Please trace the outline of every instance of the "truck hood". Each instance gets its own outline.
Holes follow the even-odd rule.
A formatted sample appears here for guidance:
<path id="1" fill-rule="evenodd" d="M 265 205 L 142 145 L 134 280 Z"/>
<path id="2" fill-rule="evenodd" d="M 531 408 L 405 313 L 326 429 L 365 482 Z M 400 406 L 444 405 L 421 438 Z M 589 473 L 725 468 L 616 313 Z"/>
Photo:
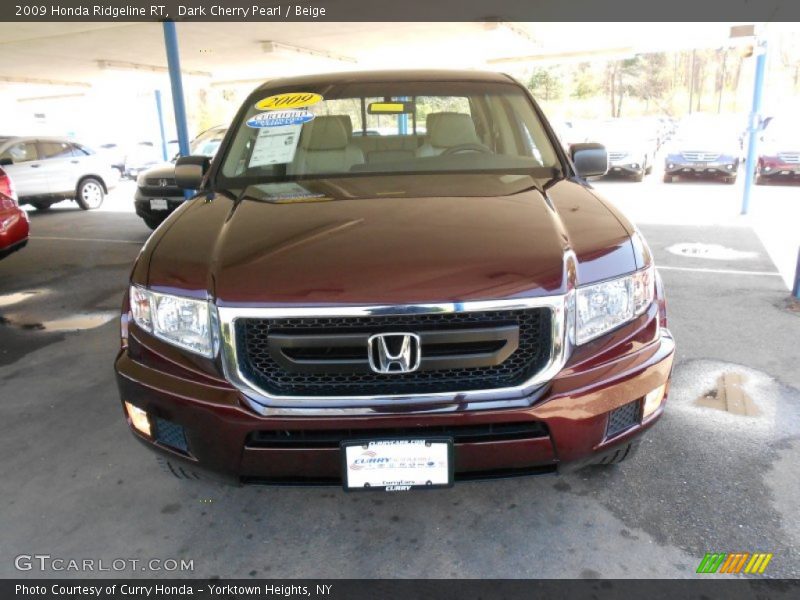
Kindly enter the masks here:
<path id="1" fill-rule="evenodd" d="M 636 269 L 628 225 L 581 184 L 563 180 L 551 181 L 518 175 L 433 175 L 429 176 L 356 177 L 254 186 L 235 196 L 231 193 L 210 194 L 185 204 L 149 241 L 140 262 L 149 264 L 146 281 L 151 287 L 194 295 L 209 294 L 220 305 L 266 305 L 384 304 L 446 302 L 548 295 L 563 292 L 567 286 L 565 258 L 570 250 L 577 255 L 579 284 Z"/>

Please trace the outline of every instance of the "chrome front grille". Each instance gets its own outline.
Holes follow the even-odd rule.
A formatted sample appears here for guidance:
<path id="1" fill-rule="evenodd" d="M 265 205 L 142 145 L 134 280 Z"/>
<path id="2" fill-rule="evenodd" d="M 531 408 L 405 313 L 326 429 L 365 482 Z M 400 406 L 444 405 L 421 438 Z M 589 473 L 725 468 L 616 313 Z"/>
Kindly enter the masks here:
<path id="1" fill-rule="evenodd" d="M 237 350 L 240 370 L 260 387 L 274 394 L 293 396 L 331 396 L 434 393 L 455 390 L 496 389 L 520 384 L 540 370 L 549 359 L 551 343 L 551 311 L 545 307 L 519 310 L 510 310 L 358 317 L 318 317 L 275 319 L 241 319 L 236 324 Z M 371 335 L 410 331 L 421 339 L 421 367 L 413 372 L 381 373 L 374 371 L 368 360 L 368 340 Z"/>
<path id="2" fill-rule="evenodd" d="M 449 410 L 454 402 L 464 410 L 476 409 L 501 400 L 505 405 L 528 406 L 532 394 L 561 371 L 571 351 L 570 338 L 566 335 L 567 309 L 573 301 L 571 294 L 546 297 L 415 305 L 265 308 L 217 307 L 221 333 L 221 355 L 226 378 L 242 392 L 244 401 L 262 415 L 328 414 L 328 409 L 336 409 L 337 414 L 372 414 L 377 410 L 400 406 L 428 406 L 427 410 Z M 427 350 L 432 361 L 419 369 L 419 380 L 413 380 L 414 373 L 377 374 L 367 371 L 366 347 L 353 347 L 351 341 L 373 331 L 419 333 L 423 345 L 433 343 Z M 327 334 L 343 338 L 326 351 L 324 342 Z M 269 344 L 273 328 L 278 343 Z M 283 349 L 289 350 L 280 357 L 275 352 Z M 505 339 L 509 347 L 500 347 Z"/>
<path id="3" fill-rule="evenodd" d="M 682 152 L 682 155 L 685 160 L 692 162 L 711 162 L 715 161 L 720 157 L 720 153 L 693 151 L 694 152 Z"/>

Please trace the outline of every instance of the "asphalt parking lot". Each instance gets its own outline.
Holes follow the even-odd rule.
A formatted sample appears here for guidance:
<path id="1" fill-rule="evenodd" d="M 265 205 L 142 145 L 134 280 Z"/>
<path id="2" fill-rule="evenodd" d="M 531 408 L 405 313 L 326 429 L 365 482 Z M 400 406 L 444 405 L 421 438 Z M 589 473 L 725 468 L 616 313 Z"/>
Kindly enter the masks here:
<path id="1" fill-rule="evenodd" d="M 153 456 L 127 433 L 111 368 L 118 345 L 116 315 L 131 264 L 150 230 L 130 211 L 130 184 L 118 189 L 102 211 L 86 213 L 66 204 L 48 213 L 33 213 L 30 246 L 0 263 L 0 449 L 0 475 L 6 499 L 0 514 L 0 577 L 15 577 L 14 556 L 25 553 L 71 558 L 181 558 L 194 560 L 194 577 L 513 577 L 692 577 L 705 552 L 773 552 L 767 575 L 798 578 L 800 534 L 800 382 L 798 341 L 800 315 L 786 309 L 787 288 L 757 232 L 760 221 L 740 222 L 735 216 L 739 188 L 693 181 L 665 186 L 655 174 L 643 184 L 601 181 L 597 187 L 635 219 L 651 244 L 669 295 L 670 325 L 679 346 L 670 400 L 664 419 L 647 435 L 635 460 L 607 469 L 592 469 L 569 475 L 461 484 L 451 490 L 411 494 L 353 495 L 336 488 L 235 488 L 174 480 L 160 471 Z M 744 417 L 701 405 L 696 400 L 714 390 L 721 374 L 739 376 L 757 414 Z M 786 203 L 792 189 L 777 186 L 758 191 L 762 203 Z"/>

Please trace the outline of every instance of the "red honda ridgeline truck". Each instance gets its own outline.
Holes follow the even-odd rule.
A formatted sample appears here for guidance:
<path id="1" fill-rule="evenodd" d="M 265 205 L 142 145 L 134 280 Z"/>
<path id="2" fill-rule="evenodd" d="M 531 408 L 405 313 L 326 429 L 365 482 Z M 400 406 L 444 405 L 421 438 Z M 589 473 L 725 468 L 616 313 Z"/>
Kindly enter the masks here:
<path id="1" fill-rule="evenodd" d="M 127 420 L 136 438 L 162 455 L 162 464 L 177 477 L 193 479 L 206 473 L 244 484 L 338 484 L 349 490 L 398 490 L 445 487 L 461 480 L 555 472 L 590 464 L 613 464 L 628 458 L 638 437 L 661 416 L 669 385 L 675 345 L 666 325 L 664 293 L 649 248 L 636 228 L 583 180 L 607 171 L 606 149 L 597 144 L 575 144 L 568 157 L 529 92 L 510 77 L 495 73 L 406 71 L 331 74 L 273 80 L 254 91 L 239 111 L 214 159 L 187 156 L 176 162 L 177 185 L 198 193 L 155 230 L 135 262 L 121 318 L 122 347 L 116 360 L 118 384 Z"/>

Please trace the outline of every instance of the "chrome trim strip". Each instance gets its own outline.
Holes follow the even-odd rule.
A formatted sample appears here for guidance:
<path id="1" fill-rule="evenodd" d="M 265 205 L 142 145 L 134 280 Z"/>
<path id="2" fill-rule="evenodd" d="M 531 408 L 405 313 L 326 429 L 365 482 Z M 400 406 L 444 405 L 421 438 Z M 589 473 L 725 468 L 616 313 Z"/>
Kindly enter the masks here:
<path id="1" fill-rule="evenodd" d="M 261 415 L 342 415 L 373 414 L 383 407 L 411 407 L 435 410 L 453 410 L 455 406 L 462 408 L 484 408 L 473 403 L 484 403 L 487 409 L 498 400 L 519 402 L 555 376 L 563 367 L 570 355 L 573 343 L 567 324 L 573 322 L 574 302 L 574 291 L 570 290 L 567 294 L 546 297 L 430 304 L 316 307 L 258 308 L 217 306 L 221 331 L 221 358 L 226 378 L 241 391 L 250 407 Z M 235 320 L 244 318 L 340 317 L 475 312 L 497 310 L 515 310 L 548 307 L 551 311 L 551 348 L 549 360 L 543 368 L 529 380 L 517 386 L 485 390 L 443 392 L 412 395 L 348 396 L 277 396 L 269 393 L 248 379 L 240 370 L 236 348 Z"/>

